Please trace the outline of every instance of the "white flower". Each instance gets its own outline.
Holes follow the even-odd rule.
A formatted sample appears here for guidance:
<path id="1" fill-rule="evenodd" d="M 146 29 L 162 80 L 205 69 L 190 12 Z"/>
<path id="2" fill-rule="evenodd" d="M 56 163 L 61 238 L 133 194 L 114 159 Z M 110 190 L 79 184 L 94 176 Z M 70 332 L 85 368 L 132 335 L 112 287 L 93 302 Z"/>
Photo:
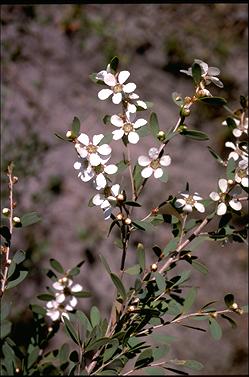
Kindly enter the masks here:
<path id="1" fill-rule="evenodd" d="M 102 162 L 106 162 L 110 159 L 110 155 L 112 150 L 110 146 L 107 144 L 98 145 L 105 135 L 101 134 L 95 135 L 93 136 L 93 140 L 91 143 L 87 134 L 81 133 L 77 139 L 75 146 L 76 149 L 81 158 L 87 158 L 92 166 L 96 166 L 100 164 Z"/>
<path id="2" fill-rule="evenodd" d="M 73 311 L 78 302 L 76 298 L 72 297 L 67 304 L 62 302 L 61 303 L 56 296 L 55 300 L 48 301 L 46 305 L 47 309 L 47 310 L 46 314 L 54 321 L 55 321 L 61 318 L 62 322 L 63 321 L 63 317 L 69 318 L 67 311 Z"/>
<path id="3" fill-rule="evenodd" d="M 104 81 L 104 78 L 106 74 L 111 73 L 110 63 L 109 65 L 108 63 L 106 70 L 102 70 L 96 74 L 96 79 L 103 81 Z"/>
<path id="4" fill-rule="evenodd" d="M 240 201 L 235 197 L 230 198 L 228 194 L 228 182 L 227 180 L 222 178 L 223 179 L 219 179 L 218 184 L 220 190 L 219 194 L 218 192 L 211 192 L 209 196 L 214 201 L 220 202 L 219 203 L 217 207 L 217 215 L 221 216 L 225 214 L 227 211 L 227 206 L 226 202 L 228 197 L 228 202 L 231 208 L 238 211 L 242 208 L 242 205 Z"/>
<path id="5" fill-rule="evenodd" d="M 214 67 L 209 67 L 208 64 L 199 59 L 195 59 L 194 62 L 200 65 L 201 69 L 201 75 L 206 85 L 210 84 L 211 82 L 215 84 L 217 86 L 221 88 L 223 87 L 223 83 L 219 80 L 217 76 L 220 74 L 220 70 L 218 68 Z M 190 76 L 192 76 L 192 67 L 191 67 L 187 69 L 189 70 L 180 70 L 180 72 L 184 73 Z"/>
<path id="6" fill-rule="evenodd" d="M 169 155 L 165 155 L 159 158 L 158 159 L 159 153 L 159 152 L 158 148 L 157 148 L 151 147 L 148 152 L 148 156 L 139 156 L 138 160 L 138 164 L 141 166 L 145 166 L 145 167 L 141 172 L 141 174 L 143 178 L 147 178 L 151 176 L 153 172 L 155 176 L 153 177 L 158 178 L 162 177 L 163 173 L 163 169 L 160 166 L 165 167 L 170 165 L 171 163 L 171 159 Z"/>
<path id="7" fill-rule="evenodd" d="M 248 119 L 247 117 L 245 118 L 240 120 L 235 118 L 233 118 L 234 122 L 235 122 L 236 126 L 233 130 L 232 132 L 235 137 L 238 138 L 244 133 L 247 135 L 248 133 Z M 222 122 L 222 125 L 227 125 L 227 124 L 226 120 Z"/>
<path id="8" fill-rule="evenodd" d="M 114 104 L 118 104 L 122 101 L 123 95 L 123 93 L 132 93 L 136 89 L 136 85 L 133 83 L 124 84 L 124 83 L 128 78 L 130 76 L 130 72 L 128 71 L 121 71 L 119 74 L 114 76 L 112 73 L 102 73 L 103 80 L 109 87 L 110 85 L 110 89 L 104 89 L 100 90 L 98 94 L 98 98 L 101 100 L 105 100 L 106 99 L 112 95 L 112 101 Z"/>
<path id="9" fill-rule="evenodd" d="M 119 195 L 120 191 L 120 184 L 116 184 L 112 186 L 111 187 L 107 186 L 104 188 L 103 193 L 95 195 L 92 200 L 93 204 L 102 208 L 104 212 L 104 216 L 105 220 L 109 219 L 111 215 L 112 211 L 112 207 L 117 204 L 117 196 Z"/>
<path id="10" fill-rule="evenodd" d="M 140 100 L 139 101 L 139 96 L 135 93 L 130 93 L 132 94 L 127 94 L 127 97 L 126 95 L 125 99 L 127 103 L 127 111 L 130 113 L 135 113 L 137 110 L 137 106 L 141 107 L 146 110 L 147 109 L 147 105 L 144 101 Z M 135 100 L 135 104 L 131 101 Z"/>
<path id="11" fill-rule="evenodd" d="M 239 161 L 238 165 L 235 170 L 235 181 L 240 184 L 244 187 L 248 187 L 249 186 L 248 169 L 248 160 L 243 160 L 243 159 Z"/>
<path id="12" fill-rule="evenodd" d="M 79 171 L 78 176 L 83 182 L 87 182 L 94 178 L 95 176 L 95 182 L 97 186 L 96 189 L 99 190 L 105 187 L 107 183 L 106 179 L 105 174 L 109 174 L 111 175 L 116 173 L 118 169 L 116 165 L 112 164 L 108 165 L 101 163 L 96 166 L 91 166 L 90 162 L 89 164 L 88 162 L 87 166 L 84 160 L 82 161 L 76 161 L 74 164 L 74 168 Z"/>
<path id="13" fill-rule="evenodd" d="M 181 193 L 181 194 L 184 198 L 185 199 L 180 199 L 182 198 L 176 200 L 175 205 L 176 208 L 180 208 L 182 207 L 183 211 L 188 212 L 192 212 L 193 208 L 198 209 L 196 210 L 202 213 L 205 212 L 205 208 L 203 204 L 198 202 L 199 201 L 204 199 L 196 192 L 192 195 L 186 192 Z"/>
<path id="14" fill-rule="evenodd" d="M 228 141 L 228 142 L 225 143 L 225 146 L 234 150 L 235 151 L 230 152 L 229 156 L 228 157 L 228 161 L 231 157 L 232 158 L 236 161 L 241 157 L 242 159 L 246 159 L 248 158 L 248 154 L 246 150 L 246 146 L 242 146 L 240 149 L 239 145 L 233 143 Z"/>
<path id="15" fill-rule="evenodd" d="M 142 118 L 138 119 L 133 123 L 134 119 L 135 119 L 135 115 L 128 112 L 126 112 L 126 119 L 124 119 L 117 115 L 113 115 L 111 118 L 111 123 L 119 129 L 112 132 L 114 140 L 118 140 L 122 138 L 124 136 L 122 135 L 127 135 L 129 143 L 136 144 L 139 140 L 139 136 L 136 130 L 141 127 L 145 125 L 147 122 L 146 120 Z"/>

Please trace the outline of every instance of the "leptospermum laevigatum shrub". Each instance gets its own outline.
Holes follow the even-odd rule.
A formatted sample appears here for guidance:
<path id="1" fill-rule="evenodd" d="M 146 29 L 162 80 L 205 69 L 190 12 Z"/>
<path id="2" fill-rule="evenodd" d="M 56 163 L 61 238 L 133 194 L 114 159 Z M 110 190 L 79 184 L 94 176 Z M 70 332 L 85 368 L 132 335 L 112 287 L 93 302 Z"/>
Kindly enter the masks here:
<path id="1" fill-rule="evenodd" d="M 81 284 L 73 282 L 79 273 L 84 261 L 70 269 L 64 269 L 59 261 L 51 258 L 47 275 L 52 281 L 46 293 L 40 293 L 37 298 L 45 304 L 32 303 L 29 307 L 33 314 L 33 335 L 25 342 L 29 345 L 24 349 L 16 345 L 12 338 L 12 324 L 9 318 L 11 307 L 8 291 L 21 283 L 28 273 L 24 267 L 25 252 L 19 251 L 11 255 L 11 239 L 14 228 L 30 225 L 40 219 L 35 212 L 17 217 L 13 189 L 17 179 L 13 172 L 13 164 L 8 165 L 9 193 L 9 206 L 1 210 L 7 221 L 1 228 L 2 243 L 1 324 L 1 371 L 3 375 L 100 375 L 165 374 L 169 373 L 187 374 L 188 367 L 198 373 L 204 366 L 197 360 L 180 360 L 169 357 L 170 344 L 174 337 L 167 335 L 167 327 L 183 325 L 191 330 L 209 331 L 215 340 L 220 340 L 222 333 L 220 322 L 224 320 L 235 326 L 234 317 L 247 311 L 246 303 L 237 303 L 232 293 L 228 293 L 219 308 L 216 301 L 208 302 L 196 312 L 190 311 L 197 295 L 197 288 L 188 286 L 189 275 L 196 270 L 207 275 L 207 267 L 199 261 L 198 248 L 203 241 L 222 242 L 246 242 L 245 210 L 248 190 L 248 156 L 246 138 L 248 133 L 247 98 L 240 96 L 240 107 L 233 111 L 228 107 L 224 98 L 214 97 L 207 88 L 211 84 L 224 87 L 219 78 L 220 71 L 197 58 L 189 69 L 181 72 L 190 76 L 194 85 L 194 93 L 184 98 L 173 92 L 173 99 L 179 110 L 179 118 L 170 130 L 161 130 L 156 114 L 151 111 L 152 104 L 143 100 L 135 93 L 136 84 L 129 82 L 130 71 L 118 71 L 118 58 L 114 57 L 106 69 L 91 75 L 91 79 L 102 86 L 98 93 L 99 100 L 112 101 L 117 107 L 116 114 L 104 116 L 104 126 L 100 126 L 100 134 L 90 135 L 80 132 L 80 121 L 75 116 L 71 128 L 62 139 L 71 142 L 77 157 L 74 167 L 82 185 L 92 184 L 92 196 L 89 200 L 89 205 L 95 207 L 96 215 L 100 211 L 110 224 L 109 233 L 116 228 L 120 236 L 116 243 L 120 248 L 120 271 L 112 271 L 105 257 L 101 255 L 103 267 L 114 286 L 115 296 L 109 318 L 104 318 L 95 305 L 88 314 L 78 309 L 78 300 L 88 298 L 91 293 L 84 290 Z M 168 170 L 175 163 L 167 153 L 167 145 L 177 137 L 186 137 L 197 141 L 208 140 L 208 135 L 198 130 L 190 129 L 186 120 L 193 108 L 201 102 L 210 106 L 223 106 L 229 114 L 220 127 L 230 127 L 231 140 L 225 141 L 225 147 L 232 149 L 224 160 L 209 146 L 210 158 L 214 157 L 223 168 L 222 176 L 213 185 L 213 191 L 205 199 L 186 182 L 183 192 L 171 194 L 158 200 L 158 205 L 143 218 L 139 217 L 140 194 L 156 180 L 160 180 L 163 188 L 162 193 L 167 193 Z M 143 243 L 143 232 L 150 230 L 156 232 L 158 224 L 172 230 L 172 239 L 162 247 L 153 245 L 154 261 L 150 266 L 146 262 L 146 255 L 149 251 Z M 142 143 L 143 136 L 151 134 L 152 141 L 150 149 L 133 161 L 131 155 L 133 144 Z M 141 238 L 136 250 L 137 264 L 126 266 L 126 256 L 130 251 L 129 242 L 136 231 Z M 71 340 L 48 352 L 46 348 L 61 327 Z M 122 152 L 120 162 L 112 161 L 111 143 L 119 143 Z M 126 168 L 130 182 L 130 190 L 124 188 L 120 182 Z M 126 286 L 124 280 L 126 274 L 130 275 L 131 286 Z M 206 231 L 206 225 L 216 224 L 211 231 Z M 182 273 L 175 272 L 175 266 L 182 267 Z M 184 270 L 187 262 L 191 269 Z M 106 129 L 111 130 L 104 135 Z"/>

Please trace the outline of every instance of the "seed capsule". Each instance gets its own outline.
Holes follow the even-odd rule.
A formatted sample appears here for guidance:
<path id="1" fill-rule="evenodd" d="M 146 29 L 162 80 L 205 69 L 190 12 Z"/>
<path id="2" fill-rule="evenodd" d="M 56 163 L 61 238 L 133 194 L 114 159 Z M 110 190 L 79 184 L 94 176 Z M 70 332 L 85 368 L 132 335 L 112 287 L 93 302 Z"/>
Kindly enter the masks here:
<path id="1" fill-rule="evenodd" d="M 125 221 L 124 221 L 126 225 L 130 225 L 132 221 L 130 218 L 126 218 Z"/>
<path id="2" fill-rule="evenodd" d="M 121 212 L 117 214 L 116 217 L 117 220 L 122 220 L 123 218 L 123 214 Z"/>
<path id="3" fill-rule="evenodd" d="M 2 213 L 4 216 L 8 216 L 10 213 L 10 209 L 8 208 L 3 208 L 2 211 Z"/>
<path id="4" fill-rule="evenodd" d="M 231 308 L 235 310 L 238 309 L 238 304 L 237 303 L 233 303 L 231 306 Z"/>
<path id="5" fill-rule="evenodd" d="M 163 141 L 165 140 L 165 132 L 163 131 L 159 131 L 157 134 L 157 136 L 158 140 Z"/>
<path id="6" fill-rule="evenodd" d="M 156 263 L 153 263 L 150 268 L 152 272 L 153 270 L 153 272 L 157 271 L 158 266 L 157 265 Z"/>
<path id="7" fill-rule="evenodd" d="M 13 218 L 13 222 L 17 224 L 21 223 L 21 221 L 19 217 L 16 216 Z"/>

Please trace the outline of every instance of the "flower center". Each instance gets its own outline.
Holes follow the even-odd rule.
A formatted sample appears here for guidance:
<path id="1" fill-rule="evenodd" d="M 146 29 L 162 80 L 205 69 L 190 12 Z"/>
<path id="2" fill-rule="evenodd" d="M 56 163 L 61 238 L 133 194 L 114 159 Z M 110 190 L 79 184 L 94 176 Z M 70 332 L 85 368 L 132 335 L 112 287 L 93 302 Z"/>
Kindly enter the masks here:
<path id="1" fill-rule="evenodd" d="M 108 186 L 106 186 L 103 191 L 105 197 L 111 196 L 111 188 Z"/>
<path id="2" fill-rule="evenodd" d="M 160 164 L 159 159 L 154 159 L 156 160 L 151 161 L 150 165 L 152 169 L 156 169 L 160 167 Z"/>
<path id="3" fill-rule="evenodd" d="M 104 172 L 104 166 L 102 164 L 98 164 L 100 165 L 93 167 L 95 172 L 97 175 L 103 172 Z"/>
<path id="4" fill-rule="evenodd" d="M 220 200 L 223 202 L 225 202 L 226 197 L 227 193 L 220 193 Z"/>
<path id="5" fill-rule="evenodd" d="M 70 288 L 66 287 L 65 287 L 63 291 L 63 292 L 66 296 L 71 295 L 71 291 Z"/>
<path id="6" fill-rule="evenodd" d="M 246 177 L 247 175 L 247 173 L 245 169 L 238 169 L 236 172 L 239 177 L 242 178 Z"/>
<path id="7" fill-rule="evenodd" d="M 123 131 L 127 134 L 131 132 L 132 130 L 133 132 L 133 125 L 130 123 L 125 123 L 122 128 L 123 128 Z"/>
<path id="8" fill-rule="evenodd" d="M 190 196 L 189 197 L 185 199 L 186 203 L 186 204 L 190 204 L 191 206 L 195 206 L 194 205 L 196 201 L 192 198 L 194 197 Z"/>
<path id="9" fill-rule="evenodd" d="M 89 144 L 86 148 L 86 149 L 89 154 L 94 153 L 96 153 L 97 149 L 97 146 L 95 146 L 91 144 Z"/>
<path id="10" fill-rule="evenodd" d="M 124 86 L 120 84 L 116 84 L 113 88 L 113 92 L 116 93 L 114 94 L 122 92 L 123 87 Z"/>

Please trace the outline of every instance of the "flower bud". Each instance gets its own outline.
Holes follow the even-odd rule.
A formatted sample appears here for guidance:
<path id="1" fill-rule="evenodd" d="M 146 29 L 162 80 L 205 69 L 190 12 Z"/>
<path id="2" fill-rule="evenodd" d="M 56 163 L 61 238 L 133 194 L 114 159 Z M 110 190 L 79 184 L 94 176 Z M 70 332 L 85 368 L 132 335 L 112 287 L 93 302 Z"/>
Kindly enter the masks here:
<path id="1" fill-rule="evenodd" d="M 50 325 L 48 328 L 48 332 L 52 332 L 53 330 L 53 329 Z"/>
<path id="2" fill-rule="evenodd" d="M 66 133 L 66 137 L 69 138 L 73 137 L 72 136 L 72 133 L 69 129 Z"/>
<path id="3" fill-rule="evenodd" d="M 128 307 L 128 311 L 131 312 L 133 312 L 135 310 L 135 306 L 133 305 L 132 305 Z"/>
<path id="4" fill-rule="evenodd" d="M 7 259 L 6 264 L 9 265 L 11 264 L 11 259 Z"/>
<path id="5" fill-rule="evenodd" d="M 188 96 L 187 95 L 184 99 L 184 103 L 186 104 L 190 104 L 192 102 L 192 98 Z"/>
<path id="6" fill-rule="evenodd" d="M 140 299 L 138 297 L 134 298 L 134 300 L 132 302 L 132 304 L 136 304 L 135 305 L 139 303 Z"/>
<path id="7" fill-rule="evenodd" d="M 234 310 L 238 309 L 238 304 L 234 302 L 231 306 L 231 309 L 235 309 Z"/>
<path id="8" fill-rule="evenodd" d="M 15 370 L 16 373 L 19 373 L 20 371 L 19 367 L 18 369 L 17 367 Z"/>
<path id="9" fill-rule="evenodd" d="M 116 198 L 119 202 L 123 202 L 125 198 L 123 194 L 118 194 Z"/>
<path id="10" fill-rule="evenodd" d="M 19 217 L 15 216 L 13 219 L 13 222 L 16 224 L 20 224 L 21 223 L 21 219 Z"/>
<path id="11" fill-rule="evenodd" d="M 232 185 L 234 181 L 231 179 L 229 179 L 228 182 L 229 185 Z"/>
<path id="12" fill-rule="evenodd" d="M 150 267 L 151 271 L 155 272 L 156 270 L 157 272 L 157 268 L 158 268 L 156 263 L 153 263 Z"/>
<path id="13" fill-rule="evenodd" d="M 123 218 L 123 214 L 121 212 L 117 214 L 116 217 L 117 220 L 122 220 Z"/>
<path id="14" fill-rule="evenodd" d="M 67 277 L 63 277 L 62 279 L 62 283 L 67 283 L 68 279 Z"/>
<path id="15" fill-rule="evenodd" d="M 13 177 L 13 182 L 14 184 L 18 182 L 18 177 L 16 176 Z"/>
<path id="16" fill-rule="evenodd" d="M 2 213 L 4 216 L 8 216 L 10 213 L 10 209 L 8 208 L 3 208 L 2 211 Z"/>
<path id="17" fill-rule="evenodd" d="M 131 219 L 127 217 L 124 222 L 125 222 L 126 225 L 130 225 L 132 221 Z"/>
<path id="18" fill-rule="evenodd" d="M 218 316 L 217 312 L 213 312 L 215 313 L 210 313 L 210 316 L 214 318 L 217 318 Z"/>
<path id="19" fill-rule="evenodd" d="M 154 207 L 151 211 L 151 214 L 156 215 L 158 214 L 159 210 L 159 209 L 157 206 L 155 209 Z"/>
<path id="20" fill-rule="evenodd" d="M 158 140 L 163 142 L 165 139 L 165 135 L 166 137 L 164 130 L 163 132 L 162 130 L 158 132 L 157 135 Z"/>
<path id="21" fill-rule="evenodd" d="M 190 109 L 185 107 L 182 107 L 180 111 L 180 115 L 186 117 L 190 115 Z"/>

